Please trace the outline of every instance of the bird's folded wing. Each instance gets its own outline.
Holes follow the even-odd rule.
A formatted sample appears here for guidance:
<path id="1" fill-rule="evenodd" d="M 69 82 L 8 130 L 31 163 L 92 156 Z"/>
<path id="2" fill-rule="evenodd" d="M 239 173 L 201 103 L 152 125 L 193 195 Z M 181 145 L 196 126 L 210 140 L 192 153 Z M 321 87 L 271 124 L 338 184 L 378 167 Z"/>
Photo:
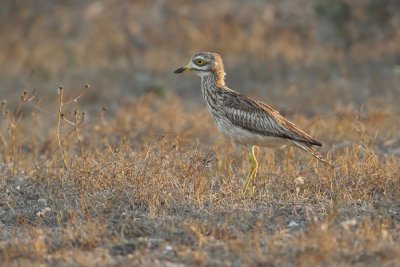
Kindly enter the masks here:
<path id="1" fill-rule="evenodd" d="M 223 98 L 226 115 L 229 120 L 235 125 L 255 133 L 267 136 L 279 137 L 313 145 L 321 146 L 322 144 L 317 140 L 313 138 L 298 128 L 292 123 L 286 119 L 277 111 L 263 103 L 242 95 L 234 91 L 228 90 L 224 92 Z"/>

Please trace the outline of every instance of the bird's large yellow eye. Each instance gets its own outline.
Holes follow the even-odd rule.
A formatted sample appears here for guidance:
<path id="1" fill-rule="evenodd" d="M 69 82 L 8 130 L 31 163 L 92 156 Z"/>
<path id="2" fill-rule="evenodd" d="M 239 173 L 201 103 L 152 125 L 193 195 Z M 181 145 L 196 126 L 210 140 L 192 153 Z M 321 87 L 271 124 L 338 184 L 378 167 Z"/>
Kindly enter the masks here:
<path id="1" fill-rule="evenodd" d="M 196 65 L 201 66 L 205 64 L 205 61 L 202 59 L 197 59 L 195 62 Z"/>

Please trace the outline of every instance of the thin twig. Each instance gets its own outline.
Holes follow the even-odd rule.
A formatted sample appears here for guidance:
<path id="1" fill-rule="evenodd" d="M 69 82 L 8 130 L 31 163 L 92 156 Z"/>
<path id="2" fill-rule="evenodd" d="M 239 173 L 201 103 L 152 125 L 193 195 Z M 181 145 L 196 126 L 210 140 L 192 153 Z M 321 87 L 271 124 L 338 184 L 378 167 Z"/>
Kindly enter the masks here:
<path id="1" fill-rule="evenodd" d="M 81 140 L 79 132 L 79 127 L 83 121 L 85 117 L 85 112 L 82 113 L 82 117 L 79 121 L 79 115 L 78 110 L 75 110 L 74 115 L 75 113 L 75 128 L 74 126 L 75 131 L 78 141 L 80 150 L 80 154 L 81 156 L 83 155 L 83 151 L 82 147 Z"/>
<path id="2" fill-rule="evenodd" d="M 85 90 L 80 94 L 76 97 L 72 99 L 65 102 L 64 105 L 66 105 L 72 102 L 76 102 L 85 95 L 88 91 L 90 87 L 89 83 L 88 85 L 87 83 L 84 87 Z"/>
<path id="3" fill-rule="evenodd" d="M 64 102 L 63 104 L 63 87 L 59 87 L 59 92 L 58 90 L 59 96 L 59 105 L 57 123 L 57 138 L 60 151 L 63 162 L 68 171 L 69 174 L 70 170 L 69 166 L 65 157 L 64 151 L 62 146 L 61 135 L 60 136 L 61 121 L 64 115 L 62 114 Z"/>

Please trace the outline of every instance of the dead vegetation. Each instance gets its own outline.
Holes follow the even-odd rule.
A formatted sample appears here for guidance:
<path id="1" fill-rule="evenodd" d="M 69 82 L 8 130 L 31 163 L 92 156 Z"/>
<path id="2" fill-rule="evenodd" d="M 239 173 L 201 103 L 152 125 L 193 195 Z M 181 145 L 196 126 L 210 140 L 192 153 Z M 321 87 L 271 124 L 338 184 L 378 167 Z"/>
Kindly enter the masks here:
<path id="1" fill-rule="evenodd" d="M 323 151 L 339 166 L 334 171 L 297 150 L 285 150 L 272 153 L 259 148 L 260 173 L 256 180 L 258 190 L 253 197 L 241 195 L 241 187 L 248 167 L 243 152 L 218 134 L 204 108 L 187 111 L 179 98 L 170 93 L 163 99 L 152 93 L 137 99 L 127 99 L 115 113 L 104 109 L 83 115 L 78 97 L 65 98 L 65 89 L 60 88 L 53 105 L 38 105 L 35 101 L 39 96 L 22 95 L 20 107 L 13 113 L 3 101 L 1 124 L 1 156 L 0 257 L 6 265 L 30 265 L 42 263 L 49 265 L 144 265 L 148 266 L 201 265 L 277 265 L 281 266 L 342 265 L 395 265 L 399 263 L 399 175 L 400 167 L 398 155 L 386 152 L 397 150 L 399 126 L 393 124 L 395 117 L 389 112 L 346 111 L 327 118 L 297 116 L 293 119 L 326 144 Z"/>
<path id="2" fill-rule="evenodd" d="M 243 1 L 124 1 L 60 1 L 39 0 L 35 1 L 0 1 L 0 8 L 0 88 L 1 111 L 0 118 L 0 265 L 9 266 L 350 266 L 400 266 L 400 193 L 399 54 L 400 26 L 398 0 Z M 241 189 L 249 166 L 244 151 L 219 134 L 200 99 L 198 78 L 186 76 L 175 78 L 172 71 L 186 62 L 192 53 L 205 50 L 220 52 L 225 61 L 228 84 L 234 89 L 265 101 L 325 144 L 320 151 L 338 167 L 332 171 L 301 151 L 288 149 L 274 152 L 262 148 L 256 151 L 260 166 L 255 196 L 242 196 Z"/>

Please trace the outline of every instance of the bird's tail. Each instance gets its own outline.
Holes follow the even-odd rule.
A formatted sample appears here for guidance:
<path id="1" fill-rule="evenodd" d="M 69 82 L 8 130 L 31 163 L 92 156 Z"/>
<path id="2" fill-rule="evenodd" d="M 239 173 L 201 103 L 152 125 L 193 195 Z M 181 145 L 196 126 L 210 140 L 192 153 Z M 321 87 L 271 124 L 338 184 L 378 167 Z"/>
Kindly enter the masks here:
<path id="1" fill-rule="evenodd" d="M 321 162 L 331 167 L 331 168 L 335 168 L 336 166 L 333 165 L 332 162 L 328 161 L 318 152 L 311 146 L 313 145 L 304 144 L 306 143 L 301 143 L 296 141 L 292 141 L 295 145 L 305 151 L 310 153 L 310 154 Z"/>

